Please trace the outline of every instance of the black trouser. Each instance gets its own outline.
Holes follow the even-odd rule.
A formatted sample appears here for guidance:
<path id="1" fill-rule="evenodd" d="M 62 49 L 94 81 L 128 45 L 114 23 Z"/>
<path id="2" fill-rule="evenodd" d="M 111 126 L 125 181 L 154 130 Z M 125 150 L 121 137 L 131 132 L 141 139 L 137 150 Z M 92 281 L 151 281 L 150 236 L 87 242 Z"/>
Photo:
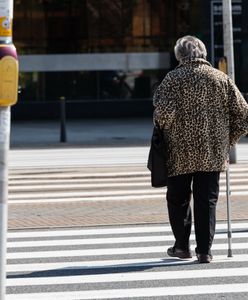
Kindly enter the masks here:
<path id="1" fill-rule="evenodd" d="M 192 185 L 194 204 L 194 218 L 196 242 L 197 247 L 195 252 L 203 254 L 210 254 L 210 251 L 215 232 L 216 216 L 216 208 L 219 192 L 219 180 L 220 172 L 197 172 L 190 174 L 180 175 L 168 178 L 167 197 L 167 202 L 171 227 L 176 240 L 175 245 L 177 248 L 184 249 L 189 249 L 189 240 L 192 220 L 190 203 L 191 193 L 191 185 Z"/>

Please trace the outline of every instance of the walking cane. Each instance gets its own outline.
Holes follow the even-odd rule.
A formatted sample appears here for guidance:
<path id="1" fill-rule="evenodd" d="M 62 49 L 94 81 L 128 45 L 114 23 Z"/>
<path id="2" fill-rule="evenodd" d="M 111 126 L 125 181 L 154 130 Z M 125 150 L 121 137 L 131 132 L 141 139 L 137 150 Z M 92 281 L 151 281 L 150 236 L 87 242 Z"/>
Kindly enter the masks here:
<path id="1" fill-rule="evenodd" d="M 232 253 L 232 238 L 231 221 L 231 208 L 230 197 L 231 193 L 230 186 L 230 174 L 229 163 L 229 159 L 227 163 L 226 178 L 226 188 L 227 206 L 227 215 L 228 233 L 228 257 L 232 257 L 233 256 Z"/>

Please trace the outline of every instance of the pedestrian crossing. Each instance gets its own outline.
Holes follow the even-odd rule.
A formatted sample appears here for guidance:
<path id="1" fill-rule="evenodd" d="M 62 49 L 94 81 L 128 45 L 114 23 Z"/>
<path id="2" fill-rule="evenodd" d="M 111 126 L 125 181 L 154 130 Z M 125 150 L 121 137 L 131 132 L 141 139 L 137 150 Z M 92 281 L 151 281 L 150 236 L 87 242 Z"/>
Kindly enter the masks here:
<path id="1" fill-rule="evenodd" d="M 69 168 L 47 169 L 37 169 L 11 170 L 9 178 L 9 204 L 32 204 L 40 202 L 43 203 L 58 203 L 90 201 L 102 201 L 115 200 L 120 201 L 150 199 L 148 200 L 164 199 L 166 188 L 155 189 L 151 187 L 150 178 L 150 174 L 143 164 L 138 166 L 126 168 L 121 167 L 101 168 Z M 238 164 L 230 166 L 230 172 L 232 196 L 237 197 L 248 197 L 248 164 Z M 225 197 L 226 191 L 225 173 L 222 173 L 220 183 L 220 197 Z"/>
<path id="2" fill-rule="evenodd" d="M 173 244 L 174 239 L 169 224 L 116 226 L 105 226 L 90 228 L 9 231 L 7 246 L 7 300 L 47 300 L 64 299 L 68 300 L 91 299 L 106 299 L 110 300 L 119 299 L 179 299 L 187 296 L 191 299 L 232 299 L 247 299 L 248 295 L 248 222 L 242 221 L 232 223 L 233 234 L 232 243 L 233 257 L 227 258 L 227 224 L 222 222 L 217 223 L 216 235 L 212 250 L 215 259 L 209 264 L 199 264 L 195 258 L 184 260 L 168 257 L 165 250 Z M 195 248 L 194 233 L 192 231 L 191 242 L 191 249 Z"/>

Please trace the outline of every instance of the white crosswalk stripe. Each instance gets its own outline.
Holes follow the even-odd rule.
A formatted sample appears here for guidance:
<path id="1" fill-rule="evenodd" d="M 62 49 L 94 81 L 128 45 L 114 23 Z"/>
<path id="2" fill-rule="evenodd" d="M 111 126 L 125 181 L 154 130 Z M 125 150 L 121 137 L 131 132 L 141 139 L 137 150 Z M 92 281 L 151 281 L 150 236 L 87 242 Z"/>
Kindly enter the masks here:
<path id="1" fill-rule="evenodd" d="M 166 255 L 166 249 L 174 242 L 169 225 L 145 225 L 68 229 L 11 231 L 8 233 L 7 300 L 38 300 L 44 299 L 48 300 L 61 299 L 71 300 L 82 299 L 151 299 L 190 295 L 193 300 L 199 299 L 199 295 L 204 295 L 210 299 L 217 299 L 231 295 L 238 299 L 245 299 L 248 295 L 248 222 L 233 222 L 233 258 L 227 258 L 226 223 L 217 223 L 216 234 L 213 249 L 214 260 L 209 264 L 198 264 L 195 258 L 184 260 L 171 258 Z M 194 247 L 194 236 L 192 232 L 192 250 Z"/>
<path id="2" fill-rule="evenodd" d="M 150 174 L 143 164 L 130 170 L 126 168 L 116 171 L 112 168 L 99 172 L 99 170 L 89 169 L 85 172 L 84 168 L 41 169 L 21 170 L 17 170 L 10 172 L 9 181 L 9 204 L 55 203 L 101 201 L 114 201 L 112 200 L 122 201 L 144 199 L 142 200 L 165 199 L 166 188 L 155 189 L 151 187 L 150 180 Z M 243 197 L 248 197 L 248 164 L 239 164 L 230 166 L 231 188 L 232 197 L 238 196 Z M 220 197 L 225 197 L 226 191 L 225 173 L 221 173 L 220 188 Z"/>
<path id="3" fill-rule="evenodd" d="M 80 245 L 101 244 L 111 244 L 115 242 L 122 243 L 148 242 L 165 241 L 172 241 L 174 240 L 173 236 L 166 236 L 166 237 L 159 235 L 152 235 L 152 236 L 130 237 L 126 237 L 104 238 L 84 239 L 80 240 L 76 239 L 60 240 L 56 240 L 50 241 L 50 246 L 73 245 Z M 20 248 L 23 247 L 40 247 L 45 246 L 47 245 L 47 241 L 36 241 L 35 246 L 33 242 L 33 241 L 24 241 L 19 242 L 8 242 L 7 246 L 10 247 Z M 236 233 L 235 236 L 237 238 L 248 238 L 248 232 L 244 232 L 246 233 Z M 223 233 L 218 235 L 218 239 L 226 239 L 226 234 Z M 194 235 L 192 237 L 194 240 Z"/>

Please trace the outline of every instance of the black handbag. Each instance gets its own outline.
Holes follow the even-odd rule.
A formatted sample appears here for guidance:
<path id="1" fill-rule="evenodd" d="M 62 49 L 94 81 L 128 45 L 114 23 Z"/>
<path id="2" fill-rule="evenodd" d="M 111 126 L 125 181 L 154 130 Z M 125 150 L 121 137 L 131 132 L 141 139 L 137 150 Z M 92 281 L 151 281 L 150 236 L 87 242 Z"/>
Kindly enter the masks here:
<path id="1" fill-rule="evenodd" d="M 151 140 L 151 144 L 148 159 L 147 167 L 151 172 L 151 183 L 152 187 L 162 187 L 167 186 L 168 173 L 167 164 L 167 156 L 168 144 L 165 136 L 163 132 L 163 129 L 160 128 L 158 124 L 155 124 Z"/>

